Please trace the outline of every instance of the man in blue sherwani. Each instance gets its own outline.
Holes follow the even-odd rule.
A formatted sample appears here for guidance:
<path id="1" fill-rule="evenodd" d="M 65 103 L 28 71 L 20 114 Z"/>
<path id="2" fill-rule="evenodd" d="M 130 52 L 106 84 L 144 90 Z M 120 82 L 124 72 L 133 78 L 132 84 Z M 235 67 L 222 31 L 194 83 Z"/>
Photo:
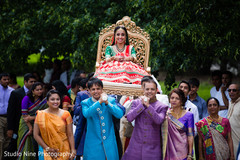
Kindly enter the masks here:
<path id="1" fill-rule="evenodd" d="M 124 115 L 124 111 L 118 107 L 116 103 L 114 98 L 106 96 L 108 95 L 103 92 L 103 85 L 102 81 L 97 78 L 92 78 L 88 83 L 89 91 L 92 97 L 85 100 L 81 102 L 83 115 L 87 120 L 87 129 L 84 147 L 84 155 L 83 153 L 84 160 L 93 160 L 97 159 L 102 160 L 117 160 L 119 159 L 117 146 L 113 123 L 112 116 L 114 116 L 119 119 Z"/>

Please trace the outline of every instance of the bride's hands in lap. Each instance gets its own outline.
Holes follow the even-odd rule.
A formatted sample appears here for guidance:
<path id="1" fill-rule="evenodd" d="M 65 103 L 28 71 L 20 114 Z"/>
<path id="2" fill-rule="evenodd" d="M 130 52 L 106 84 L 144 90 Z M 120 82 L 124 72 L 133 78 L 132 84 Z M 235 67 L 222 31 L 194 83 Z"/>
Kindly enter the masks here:
<path id="1" fill-rule="evenodd" d="M 114 56 L 113 60 L 121 62 L 125 61 L 125 57 L 123 56 Z"/>
<path id="2" fill-rule="evenodd" d="M 130 61 L 134 62 L 134 58 L 130 56 L 129 57 L 119 56 L 114 56 L 110 58 L 107 58 L 106 61 L 108 62 L 113 61 L 117 61 L 121 62 L 126 61 Z"/>
<path id="3" fill-rule="evenodd" d="M 126 61 L 132 61 L 133 63 L 134 59 L 134 58 L 130 56 L 129 57 L 119 56 L 115 56 L 114 55 L 113 60 L 121 62 Z"/>

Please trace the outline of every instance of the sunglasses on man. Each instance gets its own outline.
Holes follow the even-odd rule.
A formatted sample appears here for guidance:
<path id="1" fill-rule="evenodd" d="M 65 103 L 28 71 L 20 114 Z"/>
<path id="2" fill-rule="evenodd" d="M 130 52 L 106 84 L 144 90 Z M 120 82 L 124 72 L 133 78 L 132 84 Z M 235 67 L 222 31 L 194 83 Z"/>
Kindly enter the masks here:
<path id="1" fill-rule="evenodd" d="M 228 92 L 237 92 L 239 90 L 237 89 L 228 89 Z"/>

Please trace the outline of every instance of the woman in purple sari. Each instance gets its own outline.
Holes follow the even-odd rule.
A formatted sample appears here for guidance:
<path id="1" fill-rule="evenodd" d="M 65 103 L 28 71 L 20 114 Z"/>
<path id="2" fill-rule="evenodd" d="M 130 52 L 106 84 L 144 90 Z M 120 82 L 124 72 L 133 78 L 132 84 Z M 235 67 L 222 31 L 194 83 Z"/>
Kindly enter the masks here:
<path id="1" fill-rule="evenodd" d="M 37 110 L 41 110 L 46 108 L 47 107 L 45 98 L 43 98 L 43 84 L 39 82 L 37 82 L 33 84 L 31 89 L 25 97 L 23 98 L 22 103 L 21 112 L 22 110 L 22 115 L 19 123 L 18 138 L 17 144 L 18 146 L 18 160 L 29 160 L 38 159 L 38 145 L 34 138 L 33 137 L 33 126 Z"/>
<path id="2" fill-rule="evenodd" d="M 184 105 L 186 101 L 186 99 L 182 90 L 176 88 L 171 91 L 170 95 L 170 101 L 171 107 L 168 111 L 167 113 L 166 120 L 162 128 L 163 136 L 163 159 L 166 160 L 189 160 L 193 159 L 193 150 L 194 128 L 194 118 L 192 113 L 184 109 Z"/>

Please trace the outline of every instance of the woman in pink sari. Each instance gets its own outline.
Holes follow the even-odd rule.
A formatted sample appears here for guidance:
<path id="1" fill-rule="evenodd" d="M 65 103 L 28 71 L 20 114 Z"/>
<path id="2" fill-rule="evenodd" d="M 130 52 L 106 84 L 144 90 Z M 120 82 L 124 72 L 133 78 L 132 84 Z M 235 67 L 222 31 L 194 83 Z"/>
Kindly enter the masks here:
<path id="1" fill-rule="evenodd" d="M 179 89 L 176 88 L 171 91 L 170 96 L 169 95 L 170 99 L 171 108 L 168 110 L 165 123 L 162 128 L 163 134 L 163 159 L 166 160 L 189 160 L 193 159 L 193 151 L 194 121 L 193 114 L 185 109 L 184 106 L 186 99 L 183 91 Z"/>
<path id="2" fill-rule="evenodd" d="M 197 128 L 199 137 L 199 159 L 202 160 L 230 160 L 228 159 L 234 160 L 233 144 L 231 136 L 231 127 L 228 119 L 219 116 L 218 113 L 220 109 L 219 103 L 217 99 L 213 97 L 212 97 L 207 100 L 207 105 L 209 116 L 196 123 Z"/>

